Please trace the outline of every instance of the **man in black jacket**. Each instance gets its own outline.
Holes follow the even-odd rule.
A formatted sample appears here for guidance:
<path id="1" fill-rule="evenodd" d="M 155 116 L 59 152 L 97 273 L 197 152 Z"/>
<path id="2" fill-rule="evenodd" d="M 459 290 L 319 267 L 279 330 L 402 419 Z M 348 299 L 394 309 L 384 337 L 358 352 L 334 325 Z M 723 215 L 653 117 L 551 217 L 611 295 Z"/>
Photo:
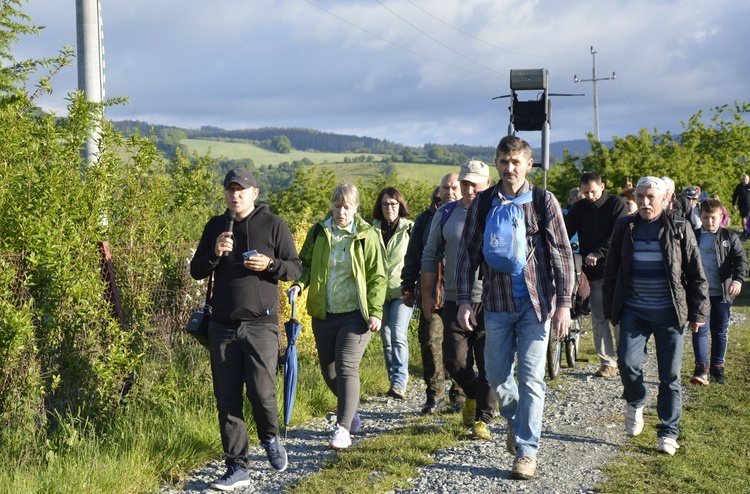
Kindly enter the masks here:
<path id="1" fill-rule="evenodd" d="M 462 198 L 457 173 L 445 174 L 432 196 L 433 200 L 429 207 L 416 217 L 405 257 L 402 272 L 402 298 L 405 305 L 412 307 L 416 304 L 421 310 L 421 266 L 423 250 L 428 238 L 433 217 L 440 204 L 451 202 Z M 423 374 L 426 386 L 426 401 L 421 410 L 425 414 L 439 413 L 445 405 L 445 371 L 442 352 L 443 332 L 442 320 L 437 316 L 427 321 L 420 310 L 418 333 L 423 365 Z M 452 406 L 456 412 L 455 406 L 463 406 L 465 398 L 460 388 L 454 382 L 451 389 Z"/>
<path id="2" fill-rule="evenodd" d="M 622 218 L 615 224 L 605 266 L 603 287 L 604 313 L 612 324 L 620 324 L 620 334 L 618 346 L 618 365 L 626 404 L 624 412 L 626 432 L 631 436 L 638 436 L 644 428 L 643 410 L 648 400 L 643 371 L 644 347 L 652 335 L 655 343 L 659 382 L 656 410 L 660 423 L 656 426 L 658 440 L 657 451 L 673 456 L 679 447 L 677 440 L 682 409 L 681 372 L 685 331 L 696 332 L 709 316 L 708 284 L 702 265 L 700 252 L 693 232 L 683 220 L 664 213 L 666 185 L 661 178 L 647 176 L 639 180 L 634 194 L 639 213 Z"/>
<path id="3" fill-rule="evenodd" d="M 612 327 L 604 316 L 602 304 L 602 290 L 604 266 L 613 228 L 616 220 L 627 215 L 625 202 L 618 196 L 609 195 L 606 191 L 600 175 L 595 172 L 584 172 L 580 179 L 580 190 L 584 200 L 579 200 L 572 205 L 565 218 L 569 238 L 578 233 L 580 255 L 583 257 L 582 269 L 590 284 L 590 306 L 595 349 L 600 359 L 600 367 L 594 374 L 598 377 L 610 378 L 617 375 L 617 365 L 616 346 L 619 330 L 617 326 Z"/>
<path id="4" fill-rule="evenodd" d="M 278 313 L 278 280 L 295 280 L 301 275 L 301 264 L 289 228 L 281 218 L 271 213 L 266 205 L 255 206 L 259 191 L 254 177 L 244 169 L 234 169 L 227 174 L 224 181 L 224 194 L 227 210 L 226 214 L 212 217 L 205 227 L 190 267 L 192 277 L 199 280 L 214 275 L 213 293 L 210 300 L 213 311 L 209 327 L 209 344 L 214 392 L 217 402 L 220 430 L 227 472 L 210 485 L 213 489 L 228 490 L 249 485 L 248 460 L 249 441 L 243 415 L 243 387 L 246 386 L 259 439 L 273 468 L 281 472 L 288 466 L 287 455 L 278 437 L 279 429 L 275 381 L 278 355 L 279 328 Z"/>
<path id="5" fill-rule="evenodd" d="M 748 235 L 748 216 L 750 216 L 750 176 L 743 174 L 740 182 L 736 187 L 733 193 L 732 200 L 732 205 L 735 210 L 739 210 L 742 222 L 742 235 Z"/>

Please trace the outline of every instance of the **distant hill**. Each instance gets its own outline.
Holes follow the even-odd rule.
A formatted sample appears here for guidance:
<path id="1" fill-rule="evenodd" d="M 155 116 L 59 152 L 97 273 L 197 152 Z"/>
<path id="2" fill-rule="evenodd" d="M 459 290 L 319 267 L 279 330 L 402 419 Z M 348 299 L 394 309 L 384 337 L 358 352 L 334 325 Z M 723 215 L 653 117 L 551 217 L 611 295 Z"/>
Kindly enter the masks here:
<path id="1" fill-rule="evenodd" d="M 289 139 L 294 149 L 338 153 L 367 153 L 387 155 L 430 155 L 435 148 L 445 149 L 457 159 L 479 159 L 491 163 L 494 159 L 495 146 L 472 146 L 456 144 L 442 145 L 427 143 L 420 147 L 412 147 L 386 140 L 361 136 L 338 134 L 303 128 L 271 128 L 228 130 L 215 127 L 205 126 L 198 129 L 181 128 L 156 124 L 140 121 L 127 120 L 113 122 L 114 126 L 127 135 L 136 131 L 143 135 L 149 135 L 152 127 L 158 140 L 157 144 L 167 155 L 172 155 L 182 139 L 211 139 L 235 141 L 269 142 L 276 136 L 284 135 Z M 550 143 L 550 162 L 561 161 L 565 148 L 574 156 L 586 156 L 590 151 L 589 140 L 581 139 Z M 539 156 L 540 149 L 534 149 L 535 158 Z"/>

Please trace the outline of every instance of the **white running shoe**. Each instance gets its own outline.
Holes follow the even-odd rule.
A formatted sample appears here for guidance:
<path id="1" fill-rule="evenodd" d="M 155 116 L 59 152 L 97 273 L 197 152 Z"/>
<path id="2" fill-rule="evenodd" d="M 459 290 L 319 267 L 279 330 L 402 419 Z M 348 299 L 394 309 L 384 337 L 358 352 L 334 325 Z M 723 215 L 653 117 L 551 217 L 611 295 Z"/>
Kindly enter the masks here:
<path id="1" fill-rule="evenodd" d="M 644 426 L 643 417 L 643 406 L 639 407 L 636 407 L 626 403 L 624 414 L 625 420 L 626 431 L 629 436 L 638 436 L 642 431 Z"/>
<path id="2" fill-rule="evenodd" d="M 330 441 L 330 448 L 336 450 L 349 448 L 352 444 L 350 434 L 348 430 L 339 424 L 337 424 L 334 430 L 332 437 Z"/>

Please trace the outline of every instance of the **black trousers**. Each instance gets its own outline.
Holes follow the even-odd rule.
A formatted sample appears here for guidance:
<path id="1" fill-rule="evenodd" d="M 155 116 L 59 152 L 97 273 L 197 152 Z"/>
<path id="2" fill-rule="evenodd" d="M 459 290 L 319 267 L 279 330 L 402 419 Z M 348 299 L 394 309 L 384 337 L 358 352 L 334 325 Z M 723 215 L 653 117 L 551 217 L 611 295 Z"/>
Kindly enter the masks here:
<path id="1" fill-rule="evenodd" d="M 483 313 L 483 307 L 481 303 L 472 304 L 477 320 L 477 325 L 473 331 L 467 331 L 461 328 L 458 322 L 458 307 L 455 302 L 446 300 L 442 309 L 444 332 L 443 351 L 446 367 L 451 377 L 463 390 L 467 398 L 476 399 L 477 403 L 475 420 L 480 420 L 486 423 L 491 421 L 497 404 L 497 400 L 488 383 L 485 372 L 485 333 Z M 478 372 L 473 369 L 476 362 Z"/>
<path id="2" fill-rule="evenodd" d="M 258 440 L 267 441 L 279 434 L 276 387 L 276 371 L 278 359 L 279 328 L 277 322 L 263 323 L 245 321 L 231 324 L 222 324 L 211 321 L 209 328 L 211 365 L 213 381 L 214 394 L 216 398 L 221 438 L 227 465 L 236 464 L 247 471 L 248 465 L 247 458 L 249 446 L 248 434 L 243 415 L 243 387 L 252 406 L 252 413 L 257 429 Z"/>

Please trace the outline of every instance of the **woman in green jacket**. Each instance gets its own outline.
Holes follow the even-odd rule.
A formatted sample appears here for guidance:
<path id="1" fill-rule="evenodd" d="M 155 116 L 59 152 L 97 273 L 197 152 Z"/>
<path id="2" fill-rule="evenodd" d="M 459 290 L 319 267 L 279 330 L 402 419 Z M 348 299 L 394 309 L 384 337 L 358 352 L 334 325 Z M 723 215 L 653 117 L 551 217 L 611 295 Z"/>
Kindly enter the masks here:
<path id="1" fill-rule="evenodd" d="M 388 288 L 386 293 L 381 330 L 381 336 L 385 360 L 390 385 L 388 396 L 404 400 L 407 388 L 409 356 L 408 341 L 408 328 L 413 309 L 405 305 L 401 297 L 401 274 L 412 228 L 414 223 L 406 218 L 411 214 L 402 193 L 394 187 L 386 187 L 380 192 L 373 209 L 373 225 L 380 234 Z"/>
<path id="2" fill-rule="evenodd" d="M 359 431 L 361 423 L 357 409 L 360 391 L 359 365 L 372 333 L 380 329 L 386 289 L 386 280 L 378 232 L 358 215 L 359 193 L 355 186 L 344 182 L 335 188 L 331 200 L 331 213 L 310 229 L 300 252 L 302 274 L 289 291 L 294 300 L 303 289 L 308 288 L 307 310 L 310 315 L 322 373 L 328 387 L 337 397 L 337 421 L 330 443 L 331 449 L 345 449 L 352 445 L 350 435 Z"/>

